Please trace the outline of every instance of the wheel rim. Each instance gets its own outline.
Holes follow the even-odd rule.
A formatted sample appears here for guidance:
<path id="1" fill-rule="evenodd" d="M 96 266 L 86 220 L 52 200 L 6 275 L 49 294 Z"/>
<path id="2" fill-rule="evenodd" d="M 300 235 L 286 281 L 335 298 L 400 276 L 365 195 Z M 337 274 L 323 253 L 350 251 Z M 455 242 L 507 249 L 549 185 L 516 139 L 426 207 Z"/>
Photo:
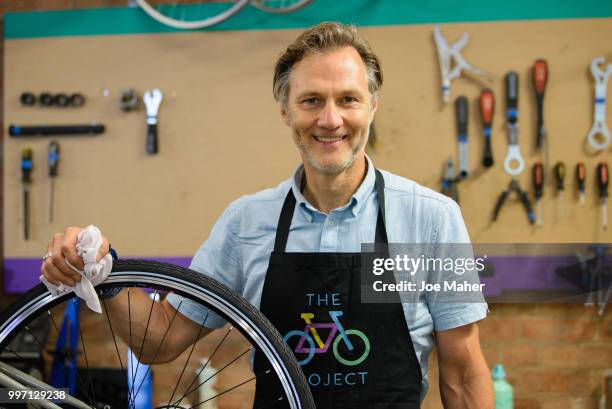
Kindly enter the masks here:
<path id="1" fill-rule="evenodd" d="M 170 27 L 188 30 L 209 27 L 219 23 L 231 17 L 241 10 L 250 0 L 238 0 L 228 9 L 206 18 L 192 21 L 185 21 L 166 15 L 156 8 L 152 6 L 145 0 L 136 0 L 139 6 L 151 17 L 161 23 Z M 207 7 L 217 7 L 220 5 L 211 4 L 208 2 L 203 2 L 202 4 L 194 6 Z M 182 6 L 178 7 L 192 7 L 192 5 Z M 182 8 L 181 10 L 189 10 L 186 8 Z"/>
<path id="2" fill-rule="evenodd" d="M 235 306 L 210 290 L 198 287 L 194 283 L 175 277 L 168 277 L 162 274 L 134 271 L 113 272 L 105 283 L 105 287 L 118 286 L 140 286 L 144 284 L 152 288 L 164 287 L 169 288 L 186 298 L 195 298 L 233 323 L 238 330 L 243 335 L 265 355 L 275 375 L 280 381 L 290 408 L 297 408 L 302 407 L 299 400 L 297 391 L 281 358 L 270 341 L 258 326 L 254 324 L 250 318 L 244 314 Z M 21 328 L 25 328 L 30 320 L 35 316 L 42 314 L 69 298 L 65 296 L 54 296 L 43 291 L 12 314 L 10 319 L 0 324 L 0 353 L 9 342 L 7 338 L 14 334 Z M 137 343 L 132 345 L 134 352 L 138 346 Z M 170 401 L 167 406 L 178 402 Z"/>
<path id="3" fill-rule="evenodd" d="M 311 0 L 254 0 L 250 3 L 255 7 L 266 12 L 277 14 L 285 14 L 293 12 L 303 8 L 307 5 L 313 1 Z"/>

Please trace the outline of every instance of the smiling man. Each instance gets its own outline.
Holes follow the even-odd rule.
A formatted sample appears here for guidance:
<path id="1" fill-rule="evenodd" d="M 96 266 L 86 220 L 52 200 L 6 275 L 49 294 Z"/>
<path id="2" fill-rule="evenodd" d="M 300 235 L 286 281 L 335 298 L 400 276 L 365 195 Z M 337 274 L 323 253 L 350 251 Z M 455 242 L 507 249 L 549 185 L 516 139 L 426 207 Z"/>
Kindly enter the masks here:
<path id="1" fill-rule="evenodd" d="M 493 397 L 489 371 L 480 349 L 477 322 L 487 315 L 486 304 L 428 303 L 426 298 L 417 303 L 401 303 L 398 294 L 390 294 L 386 304 L 362 304 L 360 296 L 361 243 L 465 243 L 470 241 L 458 207 L 452 200 L 404 178 L 376 169 L 365 153 L 371 123 L 377 110 L 383 77 L 378 59 L 353 26 L 324 22 L 303 32 L 285 51 L 276 63 L 273 87 L 284 120 L 290 129 L 303 162 L 289 179 L 274 188 L 237 199 L 225 211 L 192 261 L 191 268 L 217 279 L 243 295 L 268 316 L 296 353 L 319 408 L 339 408 L 409 409 L 418 408 L 427 390 L 427 361 L 434 344 L 438 349 L 441 395 L 446 408 L 493 408 Z M 222 326 L 224 322 L 184 300 L 170 340 L 166 342 L 161 360 L 172 360 L 190 344 L 203 319 L 208 330 Z M 51 283 L 63 282 L 71 286 L 78 278 L 63 260 L 80 263 L 73 248 L 79 228 L 71 228 L 55 236 L 48 249 L 53 255 L 44 261 L 42 272 Z M 151 319 L 151 328 L 163 328 L 180 301 L 171 293 Z M 275 384 L 257 380 L 255 408 L 276 400 Z M 143 348 L 143 360 L 151 355 L 159 340 L 152 335 Z M 125 305 L 122 294 L 106 302 L 111 309 L 119 312 Z M 255 369 L 262 363 L 256 354 Z M 129 334 L 118 328 L 124 338 Z M 149 305 L 143 295 L 143 306 Z"/>

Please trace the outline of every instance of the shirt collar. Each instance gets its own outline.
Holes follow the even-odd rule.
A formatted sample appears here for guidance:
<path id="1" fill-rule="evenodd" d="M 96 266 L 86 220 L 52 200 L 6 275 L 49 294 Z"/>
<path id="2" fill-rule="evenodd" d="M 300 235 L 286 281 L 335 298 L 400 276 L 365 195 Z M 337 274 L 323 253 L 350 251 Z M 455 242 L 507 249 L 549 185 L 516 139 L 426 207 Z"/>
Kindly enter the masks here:
<path id="1" fill-rule="evenodd" d="M 365 155 L 367 166 L 366 176 L 357 190 L 346 205 L 342 206 L 339 210 L 350 208 L 354 216 L 357 216 L 365 203 L 368 196 L 373 192 L 375 185 L 375 171 L 371 160 L 368 155 Z M 304 175 L 304 167 L 302 163 L 295 171 L 291 181 L 291 187 L 297 204 L 306 210 L 308 219 L 311 221 L 314 213 L 321 213 L 305 199 L 301 191 L 302 182 Z"/>

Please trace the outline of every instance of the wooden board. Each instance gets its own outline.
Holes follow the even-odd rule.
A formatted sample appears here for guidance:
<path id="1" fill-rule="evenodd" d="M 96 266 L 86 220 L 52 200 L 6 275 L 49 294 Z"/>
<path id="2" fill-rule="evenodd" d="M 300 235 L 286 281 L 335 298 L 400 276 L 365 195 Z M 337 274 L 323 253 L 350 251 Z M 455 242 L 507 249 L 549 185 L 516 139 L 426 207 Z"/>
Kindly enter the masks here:
<path id="1" fill-rule="evenodd" d="M 106 124 L 107 132 L 99 137 L 58 138 L 62 153 L 59 176 L 56 182 L 55 223 L 48 223 L 49 189 L 46 160 L 48 140 L 16 140 L 5 135 L 4 153 L 4 257 L 40 257 L 53 233 L 68 225 L 98 224 L 125 256 L 190 256 L 206 238 L 214 221 L 232 199 L 279 183 L 290 175 L 300 161 L 287 127 L 283 124 L 270 90 L 274 60 L 300 30 L 254 30 L 118 36 L 68 37 L 10 40 L 5 43 L 5 124 L 59 124 L 98 121 Z M 610 160 L 610 150 L 590 157 L 581 148 L 593 118 L 593 81 L 588 68 L 592 58 L 602 54 L 612 61 L 612 19 L 592 19 L 455 24 L 443 25 L 443 34 L 453 43 L 465 30 L 472 36 L 463 54 L 469 62 L 494 74 L 498 80 L 489 85 L 497 95 L 493 132 L 495 166 L 460 184 L 461 205 L 472 239 L 479 242 L 573 242 L 610 241 L 612 234 L 600 227 L 600 209 L 594 183 L 594 168 L 597 160 Z M 378 142 L 371 154 L 376 165 L 439 190 L 443 160 L 457 155 L 453 107 L 441 107 L 439 70 L 431 25 L 367 27 L 361 30 L 382 59 L 385 78 L 380 108 L 376 118 Z M 510 69 L 520 72 L 519 118 L 521 147 L 528 166 L 519 181 L 531 192 L 530 169 L 535 157 L 532 151 L 535 135 L 535 106 L 528 73 L 535 58 L 548 59 L 550 75 L 545 101 L 545 121 L 550 139 L 550 163 L 563 159 L 569 167 L 563 215 L 559 215 L 550 176 L 544 193 L 544 228 L 531 228 L 518 201 L 508 202 L 496 225 L 490 223 L 494 202 L 509 180 L 501 166 L 506 147 L 502 76 Z M 160 154 L 151 157 L 145 153 L 145 111 L 126 113 L 119 111 L 119 91 L 130 86 L 141 92 L 158 87 L 165 93 L 159 116 Z M 481 129 L 476 102 L 481 86 L 475 82 L 462 78 L 453 82 L 453 97 L 463 94 L 470 98 L 470 159 L 473 169 L 478 168 L 482 153 Z M 89 98 L 82 109 L 20 107 L 19 94 L 24 91 L 81 92 Z M 20 151 L 28 145 L 34 150 L 30 241 L 23 241 Z M 587 203 L 583 209 L 577 203 L 572 170 L 579 159 L 587 164 Z M 612 112 L 608 111 L 608 123 L 612 124 Z"/>

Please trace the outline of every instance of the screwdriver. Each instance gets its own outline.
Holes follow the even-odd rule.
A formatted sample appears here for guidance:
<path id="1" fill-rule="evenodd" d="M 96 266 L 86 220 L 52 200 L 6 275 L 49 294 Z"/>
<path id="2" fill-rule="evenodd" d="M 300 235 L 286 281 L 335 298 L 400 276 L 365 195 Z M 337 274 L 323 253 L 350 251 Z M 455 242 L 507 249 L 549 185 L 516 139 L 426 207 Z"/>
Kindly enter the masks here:
<path id="1" fill-rule="evenodd" d="M 554 167 L 554 171 L 558 195 L 559 209 L 559 213 L 563 215 L 563 195 L 564 187 L 565 173 L 566 175 L 565 168 L 565 164 L 562 162 L 558 162 Z"/>
<path id="2" fill-rule="evenodd" d="M 459 163 L 459 174 L 462 179 L 468 178 L 469 172 L 469 161 L 468 138 L 467 132 L 468 130 L 468 99 L 464 96 L 459 96 L 455 102 L 455 107 L 457 130 L 458 135 L 459 157 L 458 161 Z"/>
<path id="3" fill-rule="evenodd" d="M 585 185 L 586 173 L 585 166 L 583 162 L 579 162 L 576 166 L 575 174 L 579 196 L 579 202 L 582 207 L 585 203 Z"/>
<path id="4" fill-rule="evenodd" d="M 537 161 L 533 166 L 532 171 L 532 178 L 534 189 L 534 194 L 536 201 L 536 223 L 539 227 L 543 225 L 542 216 L 542 206 L 543 186 L 544 182 L 543 167 L 541 162 Z"/>
<path id="5" fill-rule="evenodd" d="M 32 159 L 32 152 L 31 148 L 26 148 L 22 150 L 21 163 L 22 177 L 24 208 L 23 206 L 24 214 L 24 236 L 25 240 L 29 240 L 29 194 L 31 179 L 31 174 L 33 166 Z"/>
<path id="6" fill-rule="evenodd" d="M 484 151 L 482 163 L 484 167 L 490 167 L 494 164 L 491 145 L 491 132 L 492 120 L 494 112 L 494 93 L 489 89 L 481 90 L 479 102 L 481 117 L 483 124 L 483 130 L 485 141 Z"/>
<path id="7" fill-rule="evenodd" d="M 607 207 L 606 203 L 608 195 L 609 175 L 609 171 L 607 163 L 603 161 L 598 164 L 597 169 L 597 181 L 601 200 L 602 210 L 602 223 L 604 230 L 607 229 L 608 220 Z"/>
<path id="8" fill-rule="evenodd" d="M 543 108 L 543 103 L 545 90 L 548 78 L 548 68 L 546 60 L 540 59 L 535 61 L 532 70 L 532 76 L 536 99 L 537 112 L 536 133 L 536 150 L 540 150 L 544 142 L 546 136 L 546 132 L 544 127 Z"/>
<path id="9" fill-rule="evenodd" d="M 60 152 L 59 145 L 56 141 L 51 141 L 49 145 L 48 152 L 48 160 L 50 183 L 50 190 L 49 219 L 49 223 L 53 223 L 53 215 L 54 193 L 54 185 L 55 179 L 58 174 L 58 168 L 59 156 Z"/>

